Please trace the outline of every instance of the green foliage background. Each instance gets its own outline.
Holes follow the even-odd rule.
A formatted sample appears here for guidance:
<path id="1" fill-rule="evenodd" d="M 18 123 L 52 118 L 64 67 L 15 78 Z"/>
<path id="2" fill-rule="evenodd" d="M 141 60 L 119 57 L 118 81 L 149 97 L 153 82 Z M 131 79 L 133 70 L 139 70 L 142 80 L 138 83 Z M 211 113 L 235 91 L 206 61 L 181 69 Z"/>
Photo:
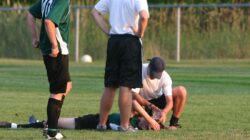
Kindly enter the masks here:
<path id="1" fill-rule="evenodd" d="M 246 0 L 148 0 L 148 3 L 151 4 L 166 4 L 185 3 L 190 4 L 205 3 L 209 4 L 210 3 L 246 3 L 250 1 Z M 0 5 L 6 6 L 21 5 L 29 5 L 37 1 L 38 0 L 1 0 L 0 3 Z M 99 0 L 71 0 L 71 4 L 78 4 L 91 5 L 97 2 Z"/>
<path id="2" fill-rule="evenodd" d="M 245 59 L 250 58 L 250 8 L 227 8 L 206 7 L 202 8 L 181 8 L 181 59 L 226 59 L 230 58 L 239 59 Z M 144 59 L 157 55 L 161 56 L 167 59 L 175 59 L 176 55 L 176 8 L 150 8 L 150 18 L 147 30 L 143 39 L 144 49 Z M 2 41 L 0 43 L 0 58 L 7 58 L 38 59 L 41 57 L 39 50 L 32 50 L 30 32 L 29 34 L 26 19 L 26 11 L 0 11 L 0 29 Z M 90 9 L 81 9 L 80 12 L 80 56 L 87 53 L 93 56 L 94 60 L 105 60 L 107 38 L 94 23 L 90 13 Z M 92 5 L 98 0 L 71 0 L 72 7 L 71 18 L 70 49 L 71 59 L 74 60 L 75 44 L 75 12 L 74 5 Z M 28 6 L 37 0 L 4 0 L 0 1 L 0 5 L 5 6 Z M 191 0 L 184 3 L 243 3 L 248 2 L 245 0 L 220 0 L 222 1 L 214 0 L 205 1 Z M 174 1 L 167 0 L 163 1 L 157 0 L 152 0 L 148 2 L 152 4 L 161 3 L 167 4 L 182 3 L 185 1 Z M 37 27 L 39 30 L 39 23 Z"/>

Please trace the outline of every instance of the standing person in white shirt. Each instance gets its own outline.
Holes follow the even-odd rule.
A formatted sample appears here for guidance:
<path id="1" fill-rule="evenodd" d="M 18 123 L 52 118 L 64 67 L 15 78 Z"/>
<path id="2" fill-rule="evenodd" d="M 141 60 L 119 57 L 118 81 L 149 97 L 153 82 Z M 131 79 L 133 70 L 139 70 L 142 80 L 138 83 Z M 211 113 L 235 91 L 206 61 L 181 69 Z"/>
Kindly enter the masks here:
<path id="1" fill-rule="evenodd" d="M 112 107 L 113 102 L 116 90 L 119 89 L 119 107 L 121 116 L 121 120 L 119 130 L 122 131 L 134 131 L 129 126 L 129 119 L 132 106 L 132 97 L 131 88 L 142 88 L 142 49 L 141 38 L 143 37 L 147 24 L 149 16 L 147 0 L 100 0 L 95 6 L 92 11 L 92 14 L 98 26 L 105 34 L 109 36 L 107 48 L 107 54 L 105 70 L 105 88 L 101 99 L 100 106 L 100 118 L 99 123 L 97 126 L 97 130 L 102 131 L 106 130 L 107 126 L 106 125 L 108 115 Z M 109 22 L 110 28 L 102 15 L 109 14 Z"/>
<path id="2" fill-rule="evenodd" d="M 169 126 L 170 129 L 176 129 L 181 127 L 178 123 L 178 121 L 180 117 L 184 107 L 186 100 L 187 92 L 185 87 L 181 86 L 177 86 L 172 89 L 172 80 L 168 73 L 165 70 L 165 63 L 163 59 L 159 57 L 154 57 L 150 60 L 149 64 L 144 64 L 142 70 L 143 84 L 143 88 L 138 88 L 132 89 L 134 98 L 138 101 L 141 105 L 146 106 L 146 109 L 151 107 L 153 105 L 152 104 L 156 106 L 161 109 L 159 122 L 165 124 L 167 115 L 168 112 L 173 111 Z M 152 114 L 151 110 L 148 114 Z"/>

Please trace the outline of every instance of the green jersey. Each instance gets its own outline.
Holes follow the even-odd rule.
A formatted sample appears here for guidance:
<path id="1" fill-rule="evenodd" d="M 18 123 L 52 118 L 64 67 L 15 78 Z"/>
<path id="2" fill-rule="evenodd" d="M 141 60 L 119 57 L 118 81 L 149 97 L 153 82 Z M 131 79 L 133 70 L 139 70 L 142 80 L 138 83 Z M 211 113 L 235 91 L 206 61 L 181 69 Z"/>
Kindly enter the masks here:
<path id="1" fill-rule="evenodd" d="M 119 125 L 120 125 L 120 114 L 118 113 L 113 113 L 109 115 L 108 121 L 109 123 L 113 123 Z M 136 128 L 138 127 L 138 123 L 139 121 L 138 116 L 133 116 L 135 117 L 130 118 L 130 122 L 131 126 L 134 126 L 132 127 Z"/>
<path id="2" fill-rule="evenodd" d="M 70 5 L 70 0 L 39 0 L 38 2 L 33 5 L 29 8 L 29 11 L 34 17 L 42 20 L 41 30 L 40 33 L 40 46 L 39 46 L 43 54 L 43 55 L 47 55 L 51 53 L 51 44 L 49 39 L 45 28 L 44 21 L 46 19 L 50 19 L 56 26 L 56 36 L 60 53 L 64 55 L 68 55 L 69 53 L 68 49 L 69 35 L 69 27 L 70 19 L 69 14 L 70 10 L 69 3 Z"/>

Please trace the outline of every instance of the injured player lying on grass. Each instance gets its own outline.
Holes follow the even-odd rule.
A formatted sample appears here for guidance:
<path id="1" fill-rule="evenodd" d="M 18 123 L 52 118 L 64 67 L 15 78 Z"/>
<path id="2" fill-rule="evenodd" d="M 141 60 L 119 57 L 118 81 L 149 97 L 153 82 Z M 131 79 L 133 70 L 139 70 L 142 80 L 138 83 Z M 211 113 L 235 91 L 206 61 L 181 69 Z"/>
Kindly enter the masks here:
<path id="1" fill-rule="evenodd" d="M 142 106 L 136 101 L 134 99 L 133 104 L 133 109 L 136 110 L 131 113 L 130 123 L 131 127 L 135 128 L 135 130 L 139 129 L 140 130 L 153 130 L 158 131 L 161 129 L 169 129 L 165 125 L 157 123 L 157 118 L 155 115 L 153 119 L 153 117 L 149 116 Z M 99 119 L 99 114 L 89 114 L 79 117 L 67 117 L 69 118 L 60 117 L 58 121 L 58 126 L 59 128 L 68 129 L 74 129 L 78 130 L 83 129 L 96 129 Z M 10 122 L 4 121 L 0 121 L 0 128 L 14 128 L 12 129 L 21 128 L 45 128 L 46 130 L 47 125 L 47 121 L 41 121 L 37 120 L 34 116 L 30 116 L 29 119 L 29 123 L 25 124 L 18 124 Z M 117 130 L 119 126 L 120 122 L 120 114 L 118 113 L 113 113 L 109 115 L 107 123 L 108 129 Z M 155 111 L 159 111 L 161 110 L 155 109 Z"/>

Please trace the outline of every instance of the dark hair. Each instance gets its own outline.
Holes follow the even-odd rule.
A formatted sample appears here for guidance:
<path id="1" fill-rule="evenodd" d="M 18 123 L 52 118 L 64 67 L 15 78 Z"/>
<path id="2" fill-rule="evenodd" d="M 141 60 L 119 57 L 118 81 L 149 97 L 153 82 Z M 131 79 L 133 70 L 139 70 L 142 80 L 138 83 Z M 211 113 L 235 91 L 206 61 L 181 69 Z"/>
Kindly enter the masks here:
<path id="1" fill-rule="evenodd" d="M 164 71 L 165 69 L 165 63 L 163 59 L 159 57 L 154 57 L 151 59 L 150 60 L 149 66 L 150 70 L 150 75 L 153 76 L 154 76 L 158 73 L 160 73 Z"/>

